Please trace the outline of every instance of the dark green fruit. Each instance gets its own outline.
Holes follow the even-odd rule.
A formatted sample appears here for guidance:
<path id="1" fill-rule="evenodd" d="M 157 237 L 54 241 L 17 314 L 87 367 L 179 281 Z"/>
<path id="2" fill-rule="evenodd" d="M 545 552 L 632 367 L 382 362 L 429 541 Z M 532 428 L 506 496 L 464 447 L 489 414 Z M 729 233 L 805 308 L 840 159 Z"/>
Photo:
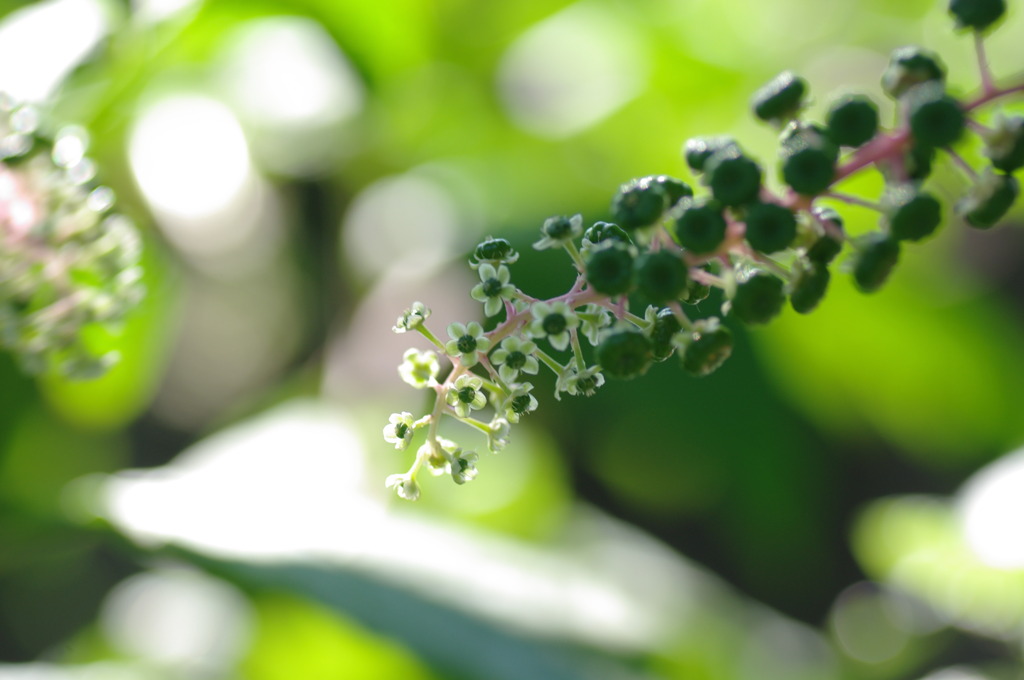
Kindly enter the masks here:
<path id="1" fill-rule="evenodd" d="M 883 201 L 892 237 L 899 240 L 918 241 L 932 234 L 941 223 L 941 205 L 937 198 L 929 193 L 919 190 L 912 185 L 905 184 L 890 188 L 884 196 Z"/>
<path id="2" fill-rule="evenodd" d="M 583 239 L 593 244 L 600 243 L 604 241 L 615 241 L 630 245 L 632 242 L 628 234 L 620 227 L 613 223 L 598 221 L 584 232 Z"/>
<path id="3" fill-rule="evenodd" d="M 675 349 L 673 338 L 681 329 L 681 325 L 671 309 L 665 308 L 659 311 L 650 334 L 650 338 L 652 349 L 652 356 L 655 361 L 664 361 L 672 355 Z"/>
<path id="4" fill-rule="evenodd" d="M 706 180 L 715 199 L 725 206 L 737 206 L 756 200 L 760 192 L 762 175 L 761 170 L 757 163 L 741 152 L 738 148 L 732 147 L 715 153 L 705 163 Z"/>
<path id="5" fill-rule="evenodd" d="M 780 149 L 783 179 L 793 190 L 802 195 L 813 196 L 825 191 L 833 181 L 835 174 L 835 166 L 838 156 L 838 149 L 822 132 L 812 126 L 792 126 L 784 135 Z"/>
<path id="6" fill-rule="evenodd" d="M 661 303 L 676 300 L 686 288 L 688 280 L 688 269 L 680 254 L 667 250 L 660 250 L 652 253 L 646 253 L 637 258 L 636 265 L 637 284 L 639 291 L 649 298 L 653 302 Z"/>
<path id="7" fill-rule="evenodd" d="M 795 312 L 802 314 L 808 314 L 816 308 L 825 295 L 830 279 L 830 273 L 826 266 L 818 262 L 808 261 L 797 269 L 795 278 L 791 284 L 790 303 Z"/>
<path id="8" fill-rule="evenodd" d="M 738 148 L 734 138 L 726 136 L 704 136 L 689 139 L 684 146 L 684 153 L 685 159 L 690 168 L 697 172 L 702 172 L 708 158 L 719 151 L 729 148 Z"/>
<path id="9" fill-rule="evenodd" d="M 767 122 L 782 120 L 794 117 L 801 108 L 803 97 L 807 89 L 806 82 L 790 71 L 785 71 L 777 76 L 768 83 L 756 91 L 752 99 L 752 107 L 755 115 L 760 119 Z"/>
<path id="10" fill-rule="evenodd" d="M 660 186 L 664 191 L 668 199 L 668 206 L 671 207 L 684 197 L 693 197 L 693 192 L 692 187 L 682 180 L 666 175 L 657 175 L 642 178 L 638 180 L 641 185 L 656 184 Z"/>
<path id="11" fill-rule="evenodd" d="M 945 92 L 939 83 L 927 83 L 915 87 L 906 94 L 908 119 L 914 141 L 918 144 L 935 147 L 947 146 L 958 140 L 965 129 L 966 118 L 960 103 Z"/>
<path id="12" fill-rule="evenodd" d="M 590 252 L 585 262 L 585 273 L 589 286 L 599 292 L 609 296 L 614 296 L 627 293 L 632 290 L 635 284 L 634 255 L 629 247 L 615 241 L 609 241 L 603 246 L 597 248 Z"/>
<path id="13" fill-rule="evenodd" d="M 868 234 L 858 245 L 858 252 L 854 261 L 853 274 L 855 284 L 861 292 L 868 293 L 875 292 L 883 285 L 890 275 L 898 261 L 900 250 L 899 242 L 885 234 L 877 233 Z"/>
<path id="14" fill-rule="evenodd" d="M 829 264 L 838 255 L 842 248 L 842 243 L 836 240 L 830 234 L 824 234 L 819 238 L 807 249 L 806 256 L 810 261 L 824 265 Z"/>
<path id="15" fill-rule="evenodd" d="M 652 346 L 650 340 L 639 331 L 622 331 L 607 335 L 598 345 L 596 351 L 597 360 L 605 374 L 620 379 L 631 379 L 644 374 L 653 361 Z"/>
<path id="16" fill-rule="evenodd" d="M 718 369 L 730 357 L 733 346 L 733 340 L 731 332 L 726 327 L 720 327 L 713 331 L 695 334 L 694 339 L 689 342 L 682 353 L 682 364 L 684 371 L 691 375 L 698 377 L 706 376 Z"/>
<path id="17" fill-rule="evenodd" d="M 957 211 L 967 223 L 976 228 L 985 229 L 992 227 L 1002 219 L 1012 206 L 1019 194 L 1019 184 L 1014 176 L 1001 174 L 987 173 L 978 181 L 969 194 L 957 204 Z"/>
<path id="18" fill-rule="evenodd" d="M 868 97 L 861 95 L 849 95 L 836 100 L 829 109 L 826 119 L 827 129 L 827 134 L 833 143 L 842 146 L 859 147 L 874 137 L 878 129 L 879 117 L 877 106 Z"/>
<path id="19" fill-rule="evenodd" d="M 897 48 L 891 55 L 889 64 L 882 77 L 882 89 L 893 98 L 899 98 L 911 88 L 917 85 L 927 82 L 933 82 L 943 83 L 945 76 L 945 68 L 938 56 L 933 52 L 914 46 Z"/>
<path id="20" fill-rule="evenodd" d="M 785 300 L 784 285 L 783 281 L 773 276 L 762 273 L 756 273 L 744 282 L 738 285 L 734 296 L 731 301 L 731 313 L 745 323 L 751 325 L 767 323 L 781 311 Z"/>
<path id="21" fill-rule="evenodd" d="M 711 286 L 700 282 L 690 276 L 686 288 L 680 296 L 680 300 L 686 304 L 695 305 L 709 297 L 711 290 Z M 703 265 L 699 268 L 704 271 L 710 273 L 707 265 Z"/>
<path id="22" fill-rule="evenodd" d="M 673 232 L 678 243 L 691 252 L 698 254 L 708 254 L 713 252 L 723 243 L 727 225 L 722 213 L 722 206 L 715 200 L 683 199 L 678 206 L 680 211 L 672 225 Z"/>
<path id="23" fill-rule="evenodd" d="M 993 166 L 997 169 L 1007 173 L 1012 173 L 1024 166 L 1024 117 L 1016 116 L 1008 118 L 1004 117 L 998 120 L 992 135 L 985 135 L 986 148 L 984 154 L 990 158 Z"/>
<path id="24" fill-rule="evenodd" d="M 962 29 L 966 28 L 980 31 L 986 29 L 998 20 L 1005 14 L 1006 8 L 1005 0 L 951 0 L 949 4 L 949 11 L 955 19 L 957 28 Z"/>
<path id="25" fill-rule="evenodd" d="M 611 206 L 611 211 L 613 218 L 623 229 L 628 231 L 651 225 L 659 220 L 668 206 L 668 196 L 663 186 L 656 182 L 646 182 L 642 180 L 634 180 L 621 186 L 613 199 Z"/>
<path id="26" fill-rule="evenodd" d="M 478 244 L 474 251 L 474 257 L 477 261 L 484 262 L 490 261 L 493 262 L 503 261 L 517 257 L 516 252 L 509 241 L 499 238 L 489 238 Z"/>
<path id="27" fill-rule="evenodd" d="M 747 209 L 745 218 L 746 228 L 745 238 L 752 248 L 763 253 L 772 253 L 787 248 L 793 241 L 797 232 L 797 226 L 796 219 L 792 211 L 775 203 L 754 203 Z"/>

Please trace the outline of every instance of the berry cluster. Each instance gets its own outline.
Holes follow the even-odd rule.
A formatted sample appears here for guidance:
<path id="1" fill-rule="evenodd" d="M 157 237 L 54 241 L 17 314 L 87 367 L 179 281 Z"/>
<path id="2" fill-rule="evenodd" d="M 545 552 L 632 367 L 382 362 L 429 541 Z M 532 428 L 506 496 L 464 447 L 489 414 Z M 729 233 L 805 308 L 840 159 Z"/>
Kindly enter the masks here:
<path id="1" fill-rule="evenodd" d="M 1002 88 L 995 84 L 985 58 L 983 36 L 1005 13 L 1005 0 L 952 0 L 948 7 L 958 27 L 973 33 L 982 77 L 982 91 L 972 100 L 958 100 L 945 89 L 945 67 L 936 55 L 917 46 L 896 49 L 882 77 L 882 90 L 897 103 L 898 119 L 892 130 L 881 128 L 877 104 L 865 95 L 848 95 L 833 101 L 822 124 L 802 119 L 807 83 L 792 72 L 783 72 L 753 95 L 753 115 L 780 130 L 779 173 L 784 189 L 778 193 L 765 186 L 763 167 L 730 136 L 698 137 L 685 142 L 684 160 L 705 189 L 698 193 L 685 181 L 662 175 L 635 179 L 621 186 L 611 202 L 612 222 L 597 222 L 585 230 L 581 215 L 546 219 L 534 248 L 565 248 L 578 275 L 568 292 L 548 300 L 535 299 L 512 285 L 510 267 L 520 256 L 505 239 L 490 238 L 477 246 L 470 264 L 481 277 L 471 294 L 498 323 L 487 333 L 479 322 L 449 324 L 449 341 L 441 342 L 424 324 L 431 310 L 417 302 L 398 319 L 395 332 L 420 331 L 438 351 L 407 350 L 399 372 L 411 386 L 437 392 L 433 411 L 417 419 L 407 412 L 392 414 L 384 438 L 400 450 L 408 447 L 421 427 L 427 434 L 411 468 L 386 480 L 403 498 L 414 500 L 420 494 L 417 475 L 424 465 L 434 474 L 450 474 L 459 485 L 475 477 L 477 454 L 437 434 L 442 416 L 453 418 L 486 435 L 488 449 L 495 453 L 507 445 L 510 425 L 538 407 L 528 379 L 544 366 L 557 376 L 555 394 L 590 395 L 603 384 L 606 376 L 627 380 L 643 375 L 653 363 L 678 355 L 684 372 L 701 377 L 715 371 L 732 352 L 733 338 L 722 316 L 750 325 L 768 323 L 788 304 L 801 315 L 813 311 L 826 295 L 836 257 L 847 250 L 846 265 L 858 289 L 867 294 L 881 288 L 896 265 L 904 243 L 928 238 L 943 222 L 943 204 L 924 186 L 941 151 L 971 178 L 971 187 L 955 208 L 965 224 L 982 229 L 994 226 L 1008 211 L 1020 192 L 1014 173 L 1024 166 L 1024 117 L 999 115 L 990 128 L 973 119 L 978 108 L 1024 89 L 1024 82 Z M 847 234 L 839 212 L 819 203 L 823 199 L 869 207 L 881 213 L 877 230 L 855 238 Z M 872 166 L 885 177 L 884 194 L 875 202 L 833 191 L 838 182 Z M 950 147 L 969 133 L 981 137 L 990 166 L 978 173 Z M 708 297 L 712 288 L 722 289 L 721 315 L 693 318 L 692 306 Z M 440 354 L 449 358 L 453 368 L 442 381 Z M 492 415 L 483 421 L 473 416 L 490 405 Z M 629 310 L 638 301 L 646 306 L 642 317 Z M 583 339 L 594 348 L 585 353 Z"/>
<path id="2" fill-rule="evenodd" d="M 75 128 L 60 129 L 52 138 L 42 135 L 40 115 L 35 108 L 0 94 L 0 348 L 12 352 L 28 372 L 37 373 L 52 370 L 73 378 L 91 378 L 100 375 L 118 358 L 112 353 L 100 354 L 89 348 L 82 331 L 91 324 L 109 325 L 117 322 L 142 298 L 141 240 L 134 226 L 125 216 L 112 212 L 115 196 L 110 188 L 93 184 L 95 165 L 86 155 L 85 132 Z"/>

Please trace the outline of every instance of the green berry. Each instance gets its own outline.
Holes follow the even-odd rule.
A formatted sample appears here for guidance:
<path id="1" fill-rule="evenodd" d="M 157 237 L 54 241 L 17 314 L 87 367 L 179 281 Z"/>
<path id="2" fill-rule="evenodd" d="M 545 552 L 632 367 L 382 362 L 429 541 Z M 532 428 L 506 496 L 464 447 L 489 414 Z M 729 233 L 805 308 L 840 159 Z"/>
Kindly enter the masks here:
<path id="1" fill-rule="evenodd" d="M 731 301 L 731 313 L 745 323 L 751 325 L 767 323 L 781 311 L 785 300 L 784 285 L 783 281 L 773 276 L 762 273 L 756 273 L 744 282 L 739 284 Z"/>
<path id="2" fill-rule="evenodd" d="M 679 254 L 668 250 L 660 250 L 656 252 L 643 254 L 636 260 L 637 282 L 639 291 L 648 297 L 651 301 L 661 303 L 678 299 L 687 286 L 688 278 L 688 269 Z"/>
<path id="3" fill-rule="evenodd" d="M 906 184 L 890 188 L 882 199 L 892 237 L 898 240 L 918 241 L 932 234 L 941 222 L 941 205 L 937 198 L 927 192 L 921 191 L 912 185 Z"/>
<path id="4" fill-rule="evenodd" d="M 733 340 L 731 332 L 726 327 L 719 327 L 712 331 L 695 333 L 692 340 L 685 347 L 682 353 L 682 365 L 684 370 L 691 375 L 698 377 L 706 376 L 718 369 L 730 357 L 733 346 Z"/>
<path id="5" fill-rule="evenodd" d="M 984 135 L 986 144 L 985 155 L 990 158 L 994 167 L 1006 173 L 1012 173 L 1024 166 L 1024 117 L 1017 116 L 1009 117 L 999 116 L 997 120 L 992 133 Z"/>
<path id="6" fill-rule="evenodd" d="M 900 246 L 898 241 L 883 233 L 876 232 L 868 235 L 858 243 L 858 250 L 853 268 L 853 275 L 855 283 L 861 292 L 868 293 L 876 291 L 885 283 L 898 261 L 900 250 Z"/>
<path id="7" fill-rule="evenodd" d="M 737 206 L 755 201 L 760 193 L 762 174 L 759 165 L 734 146 L 717 152 L 710 157 L 705 164 L 706 180 L 715 199 L 725 206 Z"/>
<path id="8" fill-rule="evenodd" d="M 622 331 L 609 334 L 601 340 L 596 349 L 596 358 L 601 367 L 602 372 L 610 376 L 621 379 L 631 379 L 644 374 L 652 363 L 653 359 L 651 340 L 638 331 Z"/>
<path id="9" fill-rule="evenodd" d="M 933 52 L 914 46 L 897 48 L 891 55 L 890 60 L 882 79 L 882 89 L 893 98 L 899 98 L 911 88 L 922 83 L 931 82 L 937 82 L 941 84 L 945 78 L 945 68 L 938 56 Z"/>
<path id="10" fill-rule="evenodd" d="M 907 93 L 907 111 L 911 133 L 916 143 L 934 147 L 946 146 L 958 140 L 964 131 L 966 119 L 961 105 L 944 91 L 939 83 L 927 83 L 916 87 Z"/>
<path id="11" fill-rule="evenodd" d="M 542 235 L 554 240 L 563 240 L 571 238 L 575 227 L 572 218 L 564 216 L 555 216 L 546 219 L 541 228 Z"/>
<path id="12" fill-rule="evenodd" d="M 842 249 L 842 243 L 836 240 L 830 234 L 825 234 L 820 237 L 807 249 L 806 256 L 810 261 L 824 265 L 826 265 L 833 261 Z"/>
<path id="13" fill-rule="evenodd" d="M 794 117 L 800 110 L 803 98 L 807 88 L 805 81 L 790 71 L 785 71 L 777 76 L 768 83 L 756 91 L 752 99 L 752 105 L 754 113 L 759 119 L 768 122 L 776 121 Z"/>
<path id="14" fill-rule="evenodd" d="M 514 261 L 518 256 L 511 244 L 508 240 L 500 238 L 489 238 L 478 244 L 474 251 L 474 258 L 478 261 L 483 262 L 490 261 L 494 262 L 499 261 Z"/>
<path id="15" fill-rule="evenodd" d="M 585 272 L 588 284 L 593 289 L 610 297 L 627 293 L 632 290 L 635 284 L 634 255 L 629 247 L 615 241 L 608 241 L 606 245 L 597 248 L 590 252 L 585 262 Z"/>
<path id="16" fill-rule="evenodd" d="M 651 225 L 660 219 L 668 205 L 668 196 L 663 186 L 655 182 L 645 182 L 641 180 L 634 180 L 621 186 L 612 201 L 611 210 L 615 222 L 628 231 Z"/>
<path id="17" fill-rule="evenodd" d="M 703 172 L 706 161 L 714 154 L 728 148 L 738 148 L 734 138 L 726 136 L 703 136 L 689 139 L 685 144 L 683 153 L 686 161 L 690 168 L 697 172 Z"/>
<path id="18" fill-rule="evenodd" d="M 650 333 L 650 338 L 652 350 L 652 356 L 655 361 L 664 361 L 672 355 L 675 349 L 673 338 L 681 329 L 681 325 L 672 310 L 667 307 L 659 311 Z"/>
<path id="19" fill-rule="evenodd" d="M 798 194 L 809 196 L 816 195 L 826 190 L 834 179 L 838 150 L 822 131 L 812 126 L 801 125 L 788 128 L 783 137 L 780 149 L 783 180 Z"/>
<path id="20" fill-rule="evenodd" d="M 711 286 L 698 281 L 690 276 L 686 288 L 680 296 L 680 300 L 686 304 L 695 305 L 709 297 L 711 290 Z M 704 271 L 710 273 L 708 265 L 702 265 L 699 269 Z"/>
<path id="21" fill-rule="evenodd" d="M 818 305 L 825 295 L 830 278 L 830 273 L 825 264 L 813 261 L 808 261 L 801 264 L 795 271 L 795 277 L 791 283 L 790 304 L 796 313 L 807 314 L 814 310 Z"/>
<path id="22" fill-rule="evenodd" d="M 745 218 L 746 228 L 746 239 L 752 248 L 763 253 L 772 253 L 786 248 L 793 242 L 797 232 L 797 226 L 796 219 L 792 211 L 775 203 L 754 203 L 747 209 Z"/>
<path id="23" fill-rule="evenodd" d="M 955 19 L 957 28 L 963 29 L 967 28 L 979 31 L 986 29 L 1002 17 L 1006 10 L 1005 0 L 951 0 L 949 4 L 949 11 Z"/>
<path id="24" fill-rule="evenodd" d="M 685 182 L 676 178 L 665 175 L 657 175 L 655 176 L 650 176 L 637 180 L 642 184 L 657 184 L 663 189 L 668 200 L 668 207 L 674 206 L 680 200 L 685 197 L 693 197 L 693 192 L 692 187 Z"/>
<path id="25" fill-rule="evenodd" d="M 727 225 L 722 213 L 722 206 L 717 201 L 702 199 L 683 199 L 678 206 L 679 213 L 671 225 L 676 239 L 680 245 L 696 254 L 708 254 L 714 252 L 724 241 Z"/>
<path id="26" fill-rule="evenodd" d="M 936 154 L 935 147 L 917 144 L 910 147 L 904 158 L 904 171 L 907 178 L 911 180 L 923 180 L 931 175 L 933 164 Z"/>
<path id="27" fill-rule="evenodd" d="M 970 193 L 957 203 L 957 210 L 968 224 L 976 228 L 985 229 L 992 227 L 1002 219 L 1012 206 L 1019 194 L 1019 184 L 1014 176 L 988 172 L 979 179 Z"/>
<path id="28" fill-rule="evenodd" d="M 628 233 L 616 224 L 600 221 L 593 225 L 584 232 L 583 239 L 593 245 L 605 241 L 617 241 L 628 245 L 632 243 Z"/>
<path id="29" fill-rule="evenodd" d="M 877 106 L 868 97 L 861 95 L 848 95 L 835 101 L 830 108 L 826 116 L 827 134 L 833 143 L 842 146 L 859 147 L 874 137 L 878 129 L 879 117 Z"/>

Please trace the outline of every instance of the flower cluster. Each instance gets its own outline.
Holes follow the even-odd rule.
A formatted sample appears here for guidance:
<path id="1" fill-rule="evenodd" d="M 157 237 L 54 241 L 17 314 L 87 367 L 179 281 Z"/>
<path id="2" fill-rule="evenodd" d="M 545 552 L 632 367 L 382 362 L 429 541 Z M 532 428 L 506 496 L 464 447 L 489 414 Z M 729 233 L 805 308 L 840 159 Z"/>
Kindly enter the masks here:
<path id="1" fill-rule="evenodd" d="M 563 248 L 578 274 L 570 290 L 547 301 L 529 297 L 513 284 L 510 267 L 519 257 L 508 241 L 491 237 L 476 247 L 471 264 L 481 278 L 470 294 L 498 324 L 486 333 L 478 321 L 448 325 L 448 342 L 441 342 L 423 324 L 430 312 L 418 301 L 399 319 L 395 331 L 417 330 L 435 345 L 437 351 L 408 350 L 399 372 L 408 384 L 437 392 L 433 411 L 415 421 L 410 413 L 393 414 L 384 439 L 403 449 L 421 427 L 427 436 L 408 472 L 390 477 L 387 484 L 408 500 L 419 496 L 417 473 L 425 465 L 435 474 L 450 473 L 460 485 L 476 476 L 476 455 L 437 435 L 440 421 L 446 415 L 484 434 L 492 453 L 506 447 L 510 426 L 539 405 L 527 376 L 536 375 L 542 366 L 556 375 L 555 395 L 592 395 L 609 378 L 630 379 L 643 375 L 652 364 L 676 355 L 685 373 L 704 377 L 719 368 L 732 353 L 733 339 L 725 318 L 753 326 L 771 321 L 787 303 L 800 315 L 813 311 L 825 297 L 837 257 L 846 250 L 845 267 L 862 293 L 877 291 L 891 275 L 904 244 L 928 238 L 945 221 L 943 204 L 925 187 L 940 152 L 969 178 L 970 188 L 954 209 L 965 224 L 982 230 L 998 224 L 1016 200 L 1020 189 L 1014 174 L 1024 166 L 1024 117 L 999 115 L 989 128 L 976 119 L 976 113 L 989 103 L 1024 91 L 1024 83 L 997 86 L 986 61 L 983 37 L 1005 12 L 1004 0 L 952 0 L 949 8 L 958 28 L 973 34 L 981 75 L 981 91 L 971 99 L 957 99 L 945 88 L 945 68 L 937 55 L 918 47 L 896 49 L 882 77 L 882 90 L 897 103 L 898 121 L 890 130 L 880 126 L 877 104 L 865 95 L 846 95 L 833 101 L 822 123 L 803 119 L 807 83 L 793 72 L 783 72 L 753 95 L 753 115 L 779 130 L 779 192 L 765 185 L 763 167 L 730 136 L 696 137 L 684 144 L 685 162 L 704 188 L 699 192 L 681 179 L 660 175 L 634 179 L 621 186 L 610 203 L 611 219 L 585 228 L 582 215 L 551 217 L 543 223 L 535 249 Z M 833 187 L 869 167 L 879 169 L 885 178 L 885 190 L 875 201 L 845 194 Z M 868 207 L 879 212 L 878 229 L 856 238 L 849 236 L 835 207 L 844 203 Z M 969 134 L 979 136 L 990 165 L 979 172 L 955 152 L 954 145 Z M 717 310 L 696 306 L 707 298 L 717 288 L 722 301 Z M 439 352 L 451 360 L 452 370 L 439 381 Z M 489 407 L 490 419 L 473 417 Z M 645 308 L 642 316 L 630 311 L 635 304 Z"/>
<path id="2" fill-rule="evenodd" d="M 129 219 L 113 212 L 114 196 L 110 188 L 93 184 L 94 164 L 85 154 L 87 144 L 83 130 L 63 128 L 52 139 L 42 136 L 40 116 L 36 109 L 0 94 L 0 347 L 16 355 L 26 370 L 33 373 L 53 370 L 73 378 L 92 378 L 102 373 L 118 358 L 112 353 L 100 354 L 90 349 L 83 337 L 83 329 L 91 325 L 114 325 L 142 298 L 141 239 Z"/>

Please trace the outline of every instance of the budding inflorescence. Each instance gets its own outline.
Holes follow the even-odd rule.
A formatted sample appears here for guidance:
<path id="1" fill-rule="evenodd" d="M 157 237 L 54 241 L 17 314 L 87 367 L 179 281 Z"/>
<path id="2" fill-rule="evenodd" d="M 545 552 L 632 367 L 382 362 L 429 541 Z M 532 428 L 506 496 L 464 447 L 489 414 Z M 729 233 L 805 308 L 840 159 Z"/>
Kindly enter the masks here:
<path id="1" fill-rule="evenodd" d="M 945 221 L 943 203 L 924 186 L 941 151 L 968 175 L 972 185 L 956 205 L 956 212 L 970 227 L 989 228 L 1000 222 L 1017 198 L 1020 189 L 1013 173 L 1024 167 L 1024 117 L 999 115 L 989 128 L 973 118 L 980 108 L 1009 95 L 1024 92 L 1024 82 L 1002 87 L 994 82 L 984 53 L 983 36 L 1006 10 L 1002 0 L 953 0 L 948 7 L 958 28 L 973 31 L 982 79 L 982 91 L 971 100 L 956 99 L 945 87 L 945 68 L 936 54 L 914 46 L 895 49 L 881 80 L 882 90 L 897 102 L 897 124 L 888 130 L 880 125 L 877 104 L 864 94 L 845 95 L 831 102 L 823 124 L 803 119 L 808 83 L 787 70 L 754 93 L 753 115 L 780 131 L 777 172 L 784 188 L 773 191 L 764 181 L 773 170 L 752 158 L 734 138 L 721 136 L 691 138 L 683 147 L 684 160 L 705 190 L 699 194 L 683 180 L 659 174 L 624 182 L 610 202 L 610 221 L 598 221 L 586 229 L 581 215 L 551 217 L 542 224 L 534 249 L 563 248 L 577 274 L 570 290 L 546 301 L 528 296 L 513 283 L 512 265 L 519 257 L 508 241 L 491 237 L 477 246 L 470 263 L 481 279 L 470 292 L 496 326 L 488 332 L 476 321 L 449 324 L 445 343 L 425 327 L 429 310 L 418 301 L 397 320 L 396 332 L 419 330 L 438 351 L 407 350 L 399 372 L 406 383 L 436 392 L 434 409 L 417 420 L 408 412 L 393 414 L 384 429 L 385 440 L 406 449 L 418 429 L 427 432 L 410 470 L 387 481 L 404 499 L 418 498 L 417 474 L 424 466 L 435 474 L 449 473 L 459 485 L 475 477 L 477 455 L 438 435 L 441 418 L 452 418 L 485 435 L 488 450 L 496 453 L 507 445 L 510 426 L 539 406 L 528 378 L 544 368 L 555 374 L 555 396 L 593 394 L 609 378 L 632 379 L 643 375 L 653 363 L 678 355 L 683 372 L 700 377 L 716 371 L 733 352 L 733 336 L 723 319 L 754 325 L 769 323 L 788 304 L 799 314 L 808 314 L 821 304 L 832 278 L 831 264 L 846 249 L 844 267 L 859 290 L 868 294 L 881 288 L 897 265 L 902 244 L 929 238 Z M 834 191 L 834 185 L 873 166 L 886 178 L 883 194 L 872 201 Z M 853 238 L 833 205 L 844 203 L 867 207 L 880 213 L 877 230 Z M 950 147 L 970 133 L 981 137 L 990 166 L 977 172 Z M 717 315 L 694 311 L 717 288 L 723 301 Z M 440 352 L 452 362 L 451 371 L 440 380 Z M 630 311 L 633 304 L 646 306 L 642 316 Z"/>
<path id="2" fill-rule="evenodd" d="M 110 188 L 94 184 L 95 165 L 85 154 L 87 143 L 83 129 L 65 128 L 47 137 L 38 110 L 0 94 L 0 347 L 13 353 L 28 372 L 54 371 L 72 378 L 91 378 L 101 374 L 118 359 L 114 352 L 101 353 L 88 346 L 82 331 L 91 324 L 109 327 L 120 322 L 143 296 L 140 237 L 132 223 L 124 216 L 113 212 L 114 194 Z"/>

